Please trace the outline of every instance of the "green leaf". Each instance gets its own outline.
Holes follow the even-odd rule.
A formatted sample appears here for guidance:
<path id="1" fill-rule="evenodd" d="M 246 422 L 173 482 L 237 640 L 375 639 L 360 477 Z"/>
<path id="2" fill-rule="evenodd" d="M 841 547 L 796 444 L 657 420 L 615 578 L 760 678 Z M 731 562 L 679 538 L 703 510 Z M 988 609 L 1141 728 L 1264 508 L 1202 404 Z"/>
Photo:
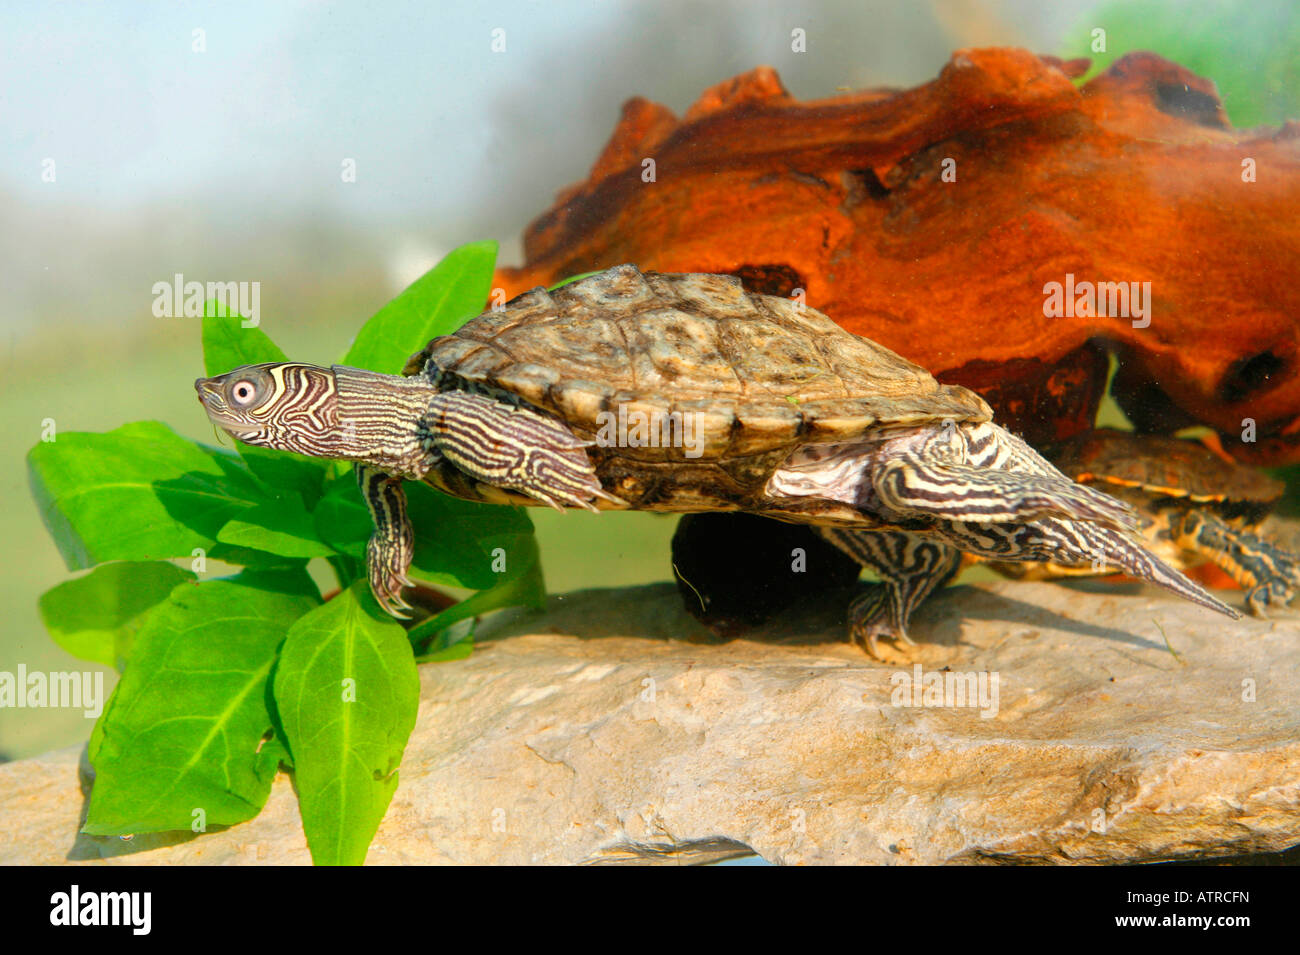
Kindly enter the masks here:
<path id="1" fill-rule="evenodd" d="M 405 631 L 377 608 L 364 583 L 360 581 L 293 625 L 283 647 L 274 682 L 275 703 L 293 757 L 303 825 L 315 864 L 361 864 L 397 785 L 400 760 L 416 718 L 420 683 Z"/>
<path id="2" fill-rule="evenodd" d="M 408 510 L 415 532 L 415 550 L 412 566 L 414 574 L 435 584 L 479 590 L 498 586 L 504 577 L 512 578 L 527 570 L 528 554 L 536 551 L 532 523 L 524 508 L 506 507 L 459 500 L 418 482 L 405 482 Z M 359 560 L 365 560 L 366 543 L 375 529 L 354 478 L 348 474 L 335 480 L 326 490 L 315 512 L 317 536 L 337 551 Z M 501 557 L 505 562 L 505 572 L 498 571 Z"/>
<path id="3" fill-rule="evenodd" d="M 497 248 L 496 243 L 488 241 L 462 245 L 386 305 L 363 326 L 341 364 L 388 374 L 399 374 L 409 357 L 421 349 L 433 338 L 453 331 L 467 320 L 481 313 L 490 293 Z"/>
<path id="4" fill-rule="evenodd" d="M 315 520 L 296 495 L 286 494 L 276 501 L 258 505 L 245 511 L 224 525 L 217 535 L 220 542 L 234 546 L 252 548 L 291 558 L 327 557 L 334 554 L 334 549 L 319 540 L 315 528 Z"/>
<path id="5" fill-rule="evenodd" d="M 466 659 L 472 655 L 474 644 L 473 636 L 469 636 L 450 644 L 440 645 L 436 640 L 430 650 L 420 653 L 417 657 L 417 663 L 434 663 L 451 662 Z"/>
<path id="6" fill-rule="evenodd" d="M 433 583 L 481 590 L 495 588 L 503 581 L 525 575 L 538 558 L 531 520 L 525 508 L 500 506 L 464 501 L 441 493 L 425 485 L 407 484 L 411 518 L 416 529 L 415 552 L 412 565 L 419 575 Z"/>
<path id="7" fill-rule="evenodd" d="M 511 606 L 527 606 L 537 609 L 544 609 L 546 592 L 535 540 L 527 537 L 530 548 L 524 548 L 514 557 L 519 566 L 512 575 L 498 579 L 496 586 L 482 590 L 413 627 L 407 635 L 412 645 L 418 647 L 458 622 L 493 610 Z M 421 662 L 428 662 L 441 656 L 420 656 Z"/>
<path id="8" fill-rule="evenodd" d="M 209 302 L 202 323 L 202 343 L 206 376 L 210 377 L 222 375 L 244 365 L 272 362 L 283 362 L 288 360 L 284 352 L 259 327 L 243 327 L 241 316 L 215 314 L 224 310 L 211 308 L 215 303 Z"/>
<path id="9" fill-rule="evenodd" d="M 151 615 L 135 639 L 132 657 L 92 737 L 90 757 L 96 772 L 84 832 L 100 835 L 190 829 L 200 808 L 207 826 L 234 824 L 256 816 L 269 793 L 276 766 L 262 741 L 274 725 L 268 706 L 268 684 L 278 647 L 297 619 L 320 603 L 319 593 L 304 570 L 289 572 L 244 571 L 237 577 L 179 586 Z"/>
<path id="10" fill-rule="evenodd" d="M 360 560 L 365 561 L 367 541 L 374 530 L 373 522 L 362 498 L 353 472 L 349 470 L 330 481 L 313 513 L 317 538 L 329 545 L 338 553 Z"/>
<path id="11" fill-rule="evenodd" d="M 127 660 L 133 638 L 151 610 L 167 599 L 179 583 L 194 579 L 194 574 L 166 562 L 119 562 L 100 566 L 87 575 L 59 584 L 40 597 L 39 608 L 43 622 L 57 644 L 76 657 L 118 668 Z"/>
<path id="12" fill-rule="evenodd" d="M 286 355 L 259 327 L 244 327 L 239 315 L 225 315 L 220 303 L 208 302 L 202 325 L 202 341 L 206 376 L 210 377 L 224 374 L 244 365 L 287 361 Z M 296 490 L 311 507 L 320 496 L 328 462 L 239 442 L 236 446 L 252 472 L 269 486 Z"/>
<path id="13" fill-rule="evenodd" d="M 282 763 L 287 769 L 292 770 L 292 758 L 282 738 L 282 734 L 278 732 L 265 738 L 261 750 L 258 754 L 257 774 L 273 780 Z"/>
<path id="14" fill-rule="evenodd" d="M 315 506 L 321 495 L 330 464 L 327 460 L 311 458 L 294 453 L 235 442 L 237 449 L 251 473 L 268 487 L 296 495 L 309 508 Z"/>
<path id="15" fill-rule="evenodd" d="M 234 454 L 186 440 L 161 423 L 145 421 L 124 425 L 106 434 L 64 433 L 54 442 L 38 444 L 28 455 L 29 484 L 45 523 L 69 569 L 81 569 L 109 560 L 141 561 L 190 556 L 195 548 L 212 549 L 219 529 L 233 517 L 269 499 L 265 491 Z"/>

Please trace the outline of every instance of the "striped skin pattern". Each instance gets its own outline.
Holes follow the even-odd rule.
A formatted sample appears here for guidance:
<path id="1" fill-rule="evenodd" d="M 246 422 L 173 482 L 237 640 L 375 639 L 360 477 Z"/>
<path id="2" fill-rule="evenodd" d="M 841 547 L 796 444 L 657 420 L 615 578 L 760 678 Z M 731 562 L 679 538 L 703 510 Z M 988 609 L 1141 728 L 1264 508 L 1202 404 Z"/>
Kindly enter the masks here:
<path id="1" fill-rule="evenodd" d="M 883 504 L 903 516 L 950 518 L 959 514 L 974 522 L 1006 522 L 1045 517 L 1060 517 L 1094 521 L 1127 529 L 1132 516 L 1119 509 L 1114 501 L 1098 502 L 1101 494 L 1063 479 L 1011 472 L 993 472 L 977 466 L 941 464 L 932 465 L 916 459 L 905 459 L 886 466 L 876 480 L 876 488 Z"/>
<path id="2" fill-rule="evenodd" d="M 883 465 L 874 483 L 883 504 L 904 516 L 960 517 L 968 521 L 1007 522 L 1050 516 L 1104 523 L 1120 529 L 1135 529 L 1138 523 L 1131 508 L 1112 497 L 1069 480 L 1022 441 L 995 424 L 990 423 L 947 428 L 960 438 L 964 448 L 954 453 L 951 442 L 937 438 L 908 449 Z"/>
<path id="3" fill-rule="evenodd" d="M 367 571 L 372 593 L 387 613 L 398 618 L 407 618 L 411 606 L 401 595 L 401 588 L 412 585 L 407 572 L 414 555 L 414 531 L 407 515 L 406 500 L 400 479 L 372 467 L 357 464 L 355 471 L 360 491 L 367 504 L 376 529 L 367 544 Z"/>
<path id="4" fill-rule="evenodd" d="M 379 456 L 395 474 L 358 463 L 356 475 L 376 528 L 367 546 L 367 564 L 370 587 L 379 604 L 394 617 L 406 617 L 411 605 L 400 595 L 403 587 L 411 585 L 407 572 L 414 553 L 414 537 L 400 480 L 404 477 L 422 478 L 438 460 L 446 460 L 473 481 L 499 488 L 517 490 L 562 511 L 565 505 L 596 510 L 592 498 L 622 503 L 603 491 L 584 449 L 589 445 L 551 419 L 530 410 L 500 402 L 484 395 L 458 391 L 431 394 L 419 379 L 400 379 L 414 396 L 414 405 L 404 409 L 386 394 L 387 377 L 336 368 L 341 381 L 340 404 L 350 422 L 360 416 L 362 424 L 351 430 L 374 447 L 387 449 Z"/>
<path id="5" fill-rule="evenodd" d="M 425 381 L 336 366 L 331 369 L 337 383 L 337 409 L 340 432 L 345 438 L 345 453 L 338 457 L 372 466 L 392 475 L 419 481 L 438 458 L 417 427 L 436 393 L 435 388 Z"/>
<path id="6" fill-rule="evenodd" d="M 1202 606 L 1237 619 L 1240 615 L 1148 551 L 1133 536 L 1101 525 L 1048 518 L 1020 524 L 979 524 L 953 522 L 947 530 L 947 537 L 965 550 L 988 559 L 1026 561 L 1052 561 L 1062 565 L 1091 566 L 1095 561 L 1119 569 L 1132 577 L 1147 581 Z"/>
<path id="7" fill-rule="evenodd" d="M 937 529 L 948 545 L 902 531 L 867 531 L 833 527 L 819 528 L 819 534 L 879 576 L 883 582 L 870 588 L 849 607 L 850 636 L 874 656 L 878 638 L 887 637 L 910 645 L 906 626 L 913 610 L 957 571 L 962 550 L 988 559 L 1023 561 L 1050 560 L 1062 566 L 1090 566 L 1098 560 L 1133 577 L 1147 581 L 1202 606 L 1235 617 L 1239 615 L 1145 549 L 1128 534 L 1097 524 L 1046 518 L 1020 524 L 951 522 Z"/>
<path id="8" fill-rule="evenodd" d="M 329 370 L 302 363 L 268 363 L 242 367 L 226 375 L 195 382 L 210 418 L 244 443 L 281 449 L 318 457 L 335 457 L 339 451 L 335 377 Z"/>
<path id="9" fill-rule="evenodd" d="M 390 615 L 403 618 L 411 608 L 400 592 L 411 583 L 407 572 L 414 553 L 414 533 L 410 523 L 402 480 L 421 480 L 444 459 L 466 475 L 465 497 L 482 499 L 473 482 L 520 492 L 558 509 L 568 506 L 595 509 L 594 498 L 622 507 L 623 502 L 603 490 L 585 450 L 592 443 L 579 440 L 571 431 L 545 415 L 470 392 L 439 392 L 432 382 L 341 367 L 325 369 L 293 362 L 248 366 L 195 384 L 210 419 L 241 441 L 310 455 L 354 461 L 358 483 L 376 528 L 367 545 L 368 578 L 375 598 Z"/>
<path id="10" fill-rule="evenodd" d="M 603 490 L 584 449 L 595 444 L 577 439 L 572 432 L 553 420 L 530 410 L 508 405 L 481 394 L 453 391 L 436 395 L 430 402 L 423 423 L 431 442 L 443 457 L 469 476 L 488 485 L 521 491 L 556 509 L 563 510 L 565 505 L 597 511 L 592 499 L 599 498 L 618 504 L 623 503 Z"/>
<path id="11" fill-rule="evenodd" d="M 883 583 L 869 586 L 851 602 L 848 612 L 850 638 L 872 656 L 877 656 L 877 641 L 883 636 L 914 645 L 907 633 L 907 624 L 913 611 L 933 592 L 947 582 L 960 567 L 962 553 L 952 546 L 900 532 L 867 532 L 828 527 L 819 529 L 820 535 L 865 567 L 876 571 Z"/>

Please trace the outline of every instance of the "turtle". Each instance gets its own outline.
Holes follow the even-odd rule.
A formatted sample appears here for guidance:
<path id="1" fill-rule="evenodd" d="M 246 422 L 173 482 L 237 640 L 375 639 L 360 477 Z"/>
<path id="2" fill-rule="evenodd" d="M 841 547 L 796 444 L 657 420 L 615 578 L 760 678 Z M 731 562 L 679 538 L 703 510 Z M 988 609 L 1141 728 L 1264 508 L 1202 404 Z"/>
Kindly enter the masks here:
<path id="1" fill-rule="evenodd" d="M 1188 569 L 1208 561 L 1218 566 L 1246 590 L 1246 606 L 1255 616 L 1265 616 L 1267 607 L 1288 604 L 1300 590 L 1300 556 L 1259 535 L 1260 524 L 1285 491 L 1286 484 L 1256 469 L 1220 456 L 1199 442 L 1167 436 L 1135 433 L 1111 428 L 1097 428 L 1048 449 L 1048 456 L 1063 473 L 1080 483 L 1101 488 L 1135 507 L 1147 547 L 1175 566 Z M 1050 562 L 1042 564 L 998 564 L 997 569 L 1016 577 L 1052 578 L 1105 571 L 1102 567 L 1069 567 Z"/>
<path id="2" fill-rule="evenodd" d="M 645 273 L 629 263 L 548 291 L 537 287 L 433 340 L 408 361 L 401 375 L 291 362 L 252 364 L 194 383 L 212 423 L 244 443 L 352 462 L 376 528 L 367 547 L 368 582 L 379 605 L 393 617 L 404 617 L 414 536 L 406 511 L 403 481 L 420 481 L 467 501 L 602 510 L 633 509 L 682 513 L 740 511 L 808 526 L 881 578 L 849 605 L 849 636 L 873 656 L 880 637 L 911 645 L 906 626 L 915 607 L 956 571 L 964 550 L 992 559 L 1086 562 L 1099 552 L 1129 573 L 1231 617 L 1239 615 L 1141 546 L 1131 506 L 1070 480 L 1019 438 L 995 423 L 985 400 L 961 386 L 940 384 L 927 371 L 876 343 L 852 334 L 801 301 L 749 293 L 734 275 Z"/>

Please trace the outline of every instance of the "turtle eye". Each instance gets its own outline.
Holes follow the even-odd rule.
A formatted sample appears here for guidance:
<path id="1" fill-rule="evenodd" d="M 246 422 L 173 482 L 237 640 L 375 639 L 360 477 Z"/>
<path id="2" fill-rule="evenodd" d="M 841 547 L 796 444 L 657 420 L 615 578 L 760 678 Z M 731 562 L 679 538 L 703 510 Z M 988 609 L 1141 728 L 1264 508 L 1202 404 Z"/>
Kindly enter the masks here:
<path id="1" fill-rule="evenodd" d="M 230 389 L 230 395 L 233 402 L 238 405 L 246 407 L 251 404 L 257 394 L 257 389 L 255 385 L 252 381 L 245 379 L 241 379 L 233 384 Z"/>

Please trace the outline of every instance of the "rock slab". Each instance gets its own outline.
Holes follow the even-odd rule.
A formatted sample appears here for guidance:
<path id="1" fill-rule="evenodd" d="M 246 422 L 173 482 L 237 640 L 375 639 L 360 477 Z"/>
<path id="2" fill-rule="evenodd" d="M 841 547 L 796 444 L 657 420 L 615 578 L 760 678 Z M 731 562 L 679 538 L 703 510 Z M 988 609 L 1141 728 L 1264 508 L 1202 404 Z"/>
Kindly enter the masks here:
<path id="1" fill-rule="evenodd" d="M 696 863 L 750 853 L 783 864 L 1132 863 L 1279 851 L 1300 844 L 1300 614 L 1232 622 L 1149 589 L 1108 585 L 999 582 L 946 589 L 918 613 L 912 629 L 919 646 L 877 662 L 843 641 L 842 605 L 799 608 L 750 638 L 715 645 L 683 609 L 671 584 L 555 596 L 546 614 L 506 613 L 486 621 L 471 659 L 421 667 L 422 702 L 396 794 L 369 855 L 369 863 Z M 0 766 L 0 864 L 46 864 L 94 860 L 139 864 L 308 863 L 290 778 L 281 774 L 261 815 L 244 825 L 205 834 L 140 835 L 129 841 L 78 834 L 90 771 L 77 748 Z"/>

